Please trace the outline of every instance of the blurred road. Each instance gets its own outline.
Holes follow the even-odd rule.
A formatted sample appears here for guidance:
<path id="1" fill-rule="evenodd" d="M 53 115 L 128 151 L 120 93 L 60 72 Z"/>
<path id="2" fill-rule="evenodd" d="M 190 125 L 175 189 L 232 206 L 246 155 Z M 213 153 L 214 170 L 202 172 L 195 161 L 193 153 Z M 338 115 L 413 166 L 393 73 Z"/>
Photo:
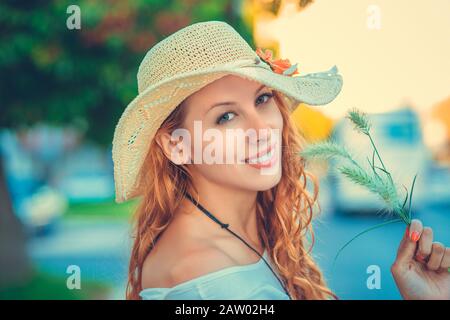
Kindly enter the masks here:
<path id="1" fill-rule="evenodd" d="M 83 290 L 83 281 L 90 280 L 103 282 L 112 287 L 112 292 L 108 299 L 123 299 L 125 295 L 125 288 L 129 255 L 129 226 L 126 221 L 106 221 L 88 219 L 84 220 L 63 220 L 58 224 L 53 232 L 45 236 L 32 238 L 29 242 L 29 253 L 38 268 L 53 275 L 65 278 L 71 276 L 66 272 L 68 265 L 76 265 L 80 267 L 81 273 L 81 290 Z"/>
<path id="2" fill-rule="evenodd" d="M 331 269 L 333 259 L 339 248 L 348 240 L 359 232 L 366 228 L 382 222 L 382 218 L 350 216 L 327 212 L 323 209 L 326 213 L 314 222 L 316 241 L 313 253 L 322 269 L 329 285 L 341 299 L 401 299 L 390 272 L 390 266 L 395 258 L 397 247 L 405 229 L 402 223 L 393 224 L 370 232 L 357 239 L 342 252 L 335 265 L 335 270 Z M 113 286 L 109 299 L 124 299 L 130 241 L 128 235 L 129 231 L 127 221 L 68 221 L 63 220 L 53 233 L 45 237 L 36 237 L 29 242 L 29 251 L 36 264 L 42 269 L 58 276 L 67 277 L 66 270 L 69 265 L 78 265 L 81 269 L 82 280 L 92 280 L 103 281 Z M 448 230 L 450 223 L 450 209 L 428 209 L 416 217 L 434 229 L 436 240 L 450 245 L 450 234 Z M 368 289 L 366 282 L 370 275 L 366 271 L 369 265 L 378 265 L 381 271 L 381 289 Z"/>
<path id="3" fill-rule="evenodd" d="M 395 223 L 371 231 L 357 238 L 342 251 L 336 262 L 334 269 L 332 271 L 332 262 L 339 249 L 354 236 L 365 229 L 383 222 L 385 218 L 348 216 L 336 214 L 330 214 L 322 217 L 314 222 L 316 241 L 313 252 L 323 271 L 328 284 L 341 299 L 401 299 L 400 295 L 390 272 L 390 267 L 396 256 L 397 249 L 406 227 L 403 223 Z M 431 226 L 434 232 L 435 241 L 439 241 L 448 246 L 450 245 L 450 208 L 430 208 L 412 217 L 421 220 L 425 226 Z M 381 276 L 381 289 L 367 289 L 367 279 L 373 272 L 367 273 L 367 268 L 372 265 L 376 265 L 380 268 Z"/>

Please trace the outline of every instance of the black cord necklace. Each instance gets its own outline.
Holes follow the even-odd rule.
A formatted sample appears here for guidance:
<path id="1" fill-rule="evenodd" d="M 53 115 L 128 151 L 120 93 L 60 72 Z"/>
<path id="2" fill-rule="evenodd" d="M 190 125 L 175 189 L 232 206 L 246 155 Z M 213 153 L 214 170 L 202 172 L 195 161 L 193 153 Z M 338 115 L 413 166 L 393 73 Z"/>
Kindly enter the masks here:
<path id="1" fill-rule="evenodd" d="M 221 228 L 225 229 L 239 239 L 247 246 L 257 254 L 265 263 L 280 283 L 283 288 L 285 292 L 288 296 L 291 301 L 293 299 L 292 298 L 289 293 L 284 284 L 269 264 L 259 252 L 250 245 L 242 238 L 234 232 L 233 231 L 229 229 L 229 224 L 227 224 L 223 223 L 212 214 L 199 203 L 195 200 L 193 198 L 187 191 L 184 196 L 189 199 L 196 207 L 215 222 L 221 226 Z"/>

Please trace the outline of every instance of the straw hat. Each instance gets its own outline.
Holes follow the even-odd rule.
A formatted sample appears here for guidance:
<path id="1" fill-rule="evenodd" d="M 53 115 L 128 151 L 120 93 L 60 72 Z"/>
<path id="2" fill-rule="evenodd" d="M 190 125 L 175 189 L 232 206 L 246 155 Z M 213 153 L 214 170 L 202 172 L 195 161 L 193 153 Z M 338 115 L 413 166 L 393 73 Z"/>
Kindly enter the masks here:
<path id="1" fill-rule="evenodd" d="M 112 151 L 116 197 L 116 202 L 120 203 L 140 195 L 141 191 L 138 185 L 137 177 L 155 133 L 167 116 L 186 98 L 206 85 L 228 74 L 238 75 L 261 83 L 282 93 L 292 112 L 301 101 L 310 105 L 323 105 L 332 101 L 340 92 L 342 85 L 342 78 L 338 73 L 336 66 L 327 71 L 295 76 L 286 75 L 274 72 L 269 64 L 265 62 L 231 26 L 222 21 L 209 21 L 192 24 L 181 29 L 159 42 L 149 50 L 140 64 L 137 75 L 139 94 L 126 108 L 119 120 L 114 132 Z"/>

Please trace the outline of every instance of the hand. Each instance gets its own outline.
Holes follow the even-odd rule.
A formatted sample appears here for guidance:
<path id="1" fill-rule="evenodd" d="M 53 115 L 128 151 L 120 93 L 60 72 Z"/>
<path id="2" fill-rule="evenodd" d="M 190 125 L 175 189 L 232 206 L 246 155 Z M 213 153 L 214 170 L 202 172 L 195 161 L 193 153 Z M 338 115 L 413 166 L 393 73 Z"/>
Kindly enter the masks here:
<path id="1" fill-rule="evenodd" d="M 438 242 L 433 242 L 433 232 L 431 228 L 427 227 L 423 228 L 421 220 L 413 219 L 402 240 L 399 246 L 396 259 L 391 268 L 391 272 L 398 288 L 403 298 L 409 300 L 450 299 L 450 273 L 448 269 L 450 266 L 450 248 Z"/>

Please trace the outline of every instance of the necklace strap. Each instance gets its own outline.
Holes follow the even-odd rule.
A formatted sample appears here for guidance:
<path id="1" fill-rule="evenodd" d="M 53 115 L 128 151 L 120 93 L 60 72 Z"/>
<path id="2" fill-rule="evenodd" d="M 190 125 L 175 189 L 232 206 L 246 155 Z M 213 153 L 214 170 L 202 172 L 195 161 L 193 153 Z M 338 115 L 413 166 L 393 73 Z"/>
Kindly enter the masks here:
<path id="1" fill-rule="evenodd" d="M 220 228 L 228 228 L 229 226 L 229 224 L 222 223 L 219 219 L 214 216 L 199 203 L 187 192 L 186 191 L 185 196 L 196 206 L 205 214 L 222 227 Z"/>
<path id="2" fill-rule="evenodd" d="M 292 301 L 292 298 L 289 293 L 284 284 L 269 264 L 259 252 L 250 245 L 241 237 L 237 234 L 231 230 L 229 228 L 229 224 L 226 224 L 222 222 L 206 209 L 197 201 L 186 191 L 184 195 L 187 198 L 200 210 L 215 222 L 220 225 L 222 229 L 225 229 L 239 239 L 248 247 L 256 253 L 265 263 L 280 283 L 285 292 Z"/>

